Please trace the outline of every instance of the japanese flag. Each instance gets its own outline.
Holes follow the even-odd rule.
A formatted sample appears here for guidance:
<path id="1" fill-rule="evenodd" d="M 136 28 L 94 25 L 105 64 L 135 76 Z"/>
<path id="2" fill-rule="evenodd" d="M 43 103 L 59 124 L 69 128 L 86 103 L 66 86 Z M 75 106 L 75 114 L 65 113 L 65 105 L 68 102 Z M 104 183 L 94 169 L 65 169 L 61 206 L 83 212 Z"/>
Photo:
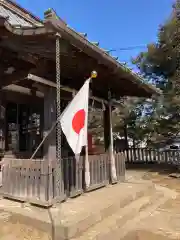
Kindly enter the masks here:
<path id="1" fill-rule="evenodd" d="M 88 117 L 88 111 L 89 91 L 89 87 L 90 79 L 88 79 L 84 84 L 77 94 L 75 96 L 73 99 L 63 112 L 60 118 L 61 127 L 63 132 L 66 137 L 67 141 L 72 149 L 73 153 L 74 152 L 75 156 L 79 155 L 81 151 L 83 146 L 86 146 L 88 141 L 87 138 Z"/>

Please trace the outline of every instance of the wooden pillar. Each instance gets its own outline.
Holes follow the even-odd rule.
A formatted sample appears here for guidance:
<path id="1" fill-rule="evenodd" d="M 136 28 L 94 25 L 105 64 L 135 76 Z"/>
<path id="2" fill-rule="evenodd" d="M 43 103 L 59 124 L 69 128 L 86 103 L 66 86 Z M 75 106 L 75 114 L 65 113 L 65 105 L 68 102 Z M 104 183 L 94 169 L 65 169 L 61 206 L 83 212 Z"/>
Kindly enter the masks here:
<path id="1" fill-rule="evenodd" d="M 0 92 L 0 156 L 3 156 L 5 153 L 5 145 L 6 143 L 5 144 L 6 138 L 6 113 L 5 106 L 6 102 L 4 96 L 4 94 L 1 89 Z"/>
<path id="2" fill-rule="evenodd" d="M 112 108 L 110 102 L 106 107 L 104 113 L 104 135 L 105 151 L 108 152 L 110 161 L 110 174 L 111 182 L 113 183 L 117 182 L 117 177 L 115 164 L 115 160 L 113 146 L 113 140 L 112 123 Z"/>
<path id="3" fill-rule="evenodd" d="M 47 88 L 45 93 L 44 96 L 44 136 L 46 136 L 49 132 L 49 131 L 52 127 L 52 126 L 56 121 L 56 89 L 52 88 Z M 44 159 L 51 161 L 56 161 L 56 128 L 54 128 L 50 134 L 48 136 L 45 142 L 44 143 L 43 151 L 44 155 Z"/>

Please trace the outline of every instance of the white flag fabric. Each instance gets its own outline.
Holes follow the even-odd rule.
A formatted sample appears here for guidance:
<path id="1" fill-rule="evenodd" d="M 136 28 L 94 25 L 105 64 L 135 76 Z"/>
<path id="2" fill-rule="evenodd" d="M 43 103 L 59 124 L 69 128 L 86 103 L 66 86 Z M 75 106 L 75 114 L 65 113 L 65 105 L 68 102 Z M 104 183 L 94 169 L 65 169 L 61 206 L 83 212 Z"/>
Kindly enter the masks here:
<path id="1" fill-rule="evenodd" d="M 70 103 L 63 112 L 60 118 L 61 127 L 63 132 L 66 137 L 67 141 L 72 149 L 73 153 L 74 152 L 75 156 L 79 155 L 82 149 L 82 147 L 87 145 L 87 137 L 88 117 L 88 112 L 89 92 L 89 87 L 90 79 L 87 79 L 83 86 L 82 87 Z"/>

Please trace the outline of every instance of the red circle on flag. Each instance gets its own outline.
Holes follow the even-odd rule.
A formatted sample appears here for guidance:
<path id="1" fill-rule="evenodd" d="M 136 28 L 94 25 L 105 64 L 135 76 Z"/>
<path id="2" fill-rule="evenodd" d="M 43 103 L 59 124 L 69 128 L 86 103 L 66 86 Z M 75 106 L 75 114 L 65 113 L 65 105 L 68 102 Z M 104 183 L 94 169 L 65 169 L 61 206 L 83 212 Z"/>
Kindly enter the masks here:
<path id="1" fill-rule="evenodd" d="M 78 135 L 83 127 L 84 127 L 85 123 L 85 113 L 84 109 L 80 109 L 82 110 L 77 111 L 74 116 L 72 120 L 72 127 L 74 131 L 75 131 Z"/>

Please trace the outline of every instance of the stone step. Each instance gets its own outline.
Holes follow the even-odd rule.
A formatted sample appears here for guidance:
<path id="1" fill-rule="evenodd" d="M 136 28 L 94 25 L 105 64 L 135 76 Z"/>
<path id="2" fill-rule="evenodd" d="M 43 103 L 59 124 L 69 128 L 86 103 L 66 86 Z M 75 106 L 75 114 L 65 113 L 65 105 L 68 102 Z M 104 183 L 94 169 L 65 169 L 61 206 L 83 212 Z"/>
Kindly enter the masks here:
<path id="1" fill-rule="evenodd" d="M 65 217 L 62 225 L 61 226 L 62 231 L 60 237 L 63 239 L 70 239 L 74 237 L 80 236 L 84 232 L 91 227 L 107 219 L 111 216 L 115 214 L 127 206 L 131 203 L 144 196 L 151 195 L 155 190 L 154 184 L 150 183 L 149 185 L 146 181 L 146 184 L 138 182 L 134 184 L 130 183 L 122 183 L 118 186 L 119 185 L 110 186 L 101 190 L 100 189 L 98 194 L 98 192 L 94 192 L 95 196 L 94 202 L 93 204 L 93 199 L 89 204 L 89 206 L 85 205 L 87 204 L 85 198 L 82 202 L 81 208 L 77 211 L 73 210 L 74 212 L 74 216 L 68 214 L 68 211 L 72 211 L 68 207 L 68 203 L 62 204 L 62 211 L 67 213 L 66 217 Z M 93 198 L 93 194 L 93 192 L 91 192 L 89 197 Z M 101 192 L 102 191 L 107 194 L 102 196 Z M 73 208 L 76 209 L 75 202 Z M 85 197 L 88 196 L 86 193 Z M 71 203 L 74 199 L 70 201 Z M 84 208 L 82 212 L 82 207 Z"/>
<path id="2" fill-rule="evenodd" d="M 94 226 L 90 228 L 80 236 L 75 238 L 72 238 L 72 240 L 107 240 L 111 239 L 115 240 L 114 236 L 115 237 L 114 233 L 119 232 L 123 225 L 130 220 L 131 220 L 137 216 L 140 212 L 144 211 L 150 206 L 151 206 L 160 199 L 164 199 L 164 195 L 162 191 L 155 192 L 151 195 L 145 196 L 143 196 L 130 203 L 123 208 L 120 209 L 115 213 L 102 221 L 98 223 Z M 121 235 L 116 239 L 118 239 L 119 240 Z"/>
<path id="3" fill-rule="evenodd" d="M 76 238 L 93 229 L 97 225 L 101 227 L 101 223 L 106 222 L 112 216 L 119 215 L 124 217 L 119 218 L 119 223 L 123 222 L 132 217 L 131 214 L 137 213 L 136 206 L 129 212 L 122 214 L 123 211 L 128 211 L 129 205 L 141 198 L 143 204 L 137 204 L 141 210 L 148 204 L 150 204 L 149 196 L 153 195 L 155 191 L 155 185 L 150 182 L 136 181 L 133 183 L 125 182 L 105 187 L 96 191 L 86 193 L 76 198 L 70 199 L 63 203 L 55 205 L 55 206 L 49 209 L 44 209 L 31 205 L 23 205 L 20 203 L 11 201 L 7 199 L 0 199 L 0 211 L 11 213 L 8 222 L 13 224 L 17 221 L 19 224 L 23 224 L 25 228 L 29 229 L 30 227 L 36 231 L 43 231 L 46 235 L 51 236 L 53 233 L 54 239 L 58 239 L 66 240 Z M 109 222 L 111 228 L 116 225 L 112 226 Z M 89 239 L 85 237 L 84 239 Z"/>
<path id="4" fill-rule="evenodd" d="M 156 186 L 157 191 L 163 192 L 163 194 L 164 196 L 160 198 L 151 205 L 146 208 L 145 210 L 140 212 L 135 218 L 129 220 L 120 228 L 115 231 L 112 232 L 113 236 L 113 240 L 128 239 L 126 237 L 129 233 L 134 231 L 138 229 L 141 230 L 141 225 L 145 225 L 149 230 L 149 226 L 152 231 L 151 225 L 152 227 L 152 224 L 150 224 L 151 226 L 147 225 L 150 223 L 148 223 L 147 219 L 153 215 L 159 207 L 169 200 L 172 199 L 176 199 L 178 195 L 178 194 L 176 191 L 169 189 L 165 187 L 160 186 Z M 163 236 L 163 232 L 159 233 L 161 232 L 158 233 Z"/>

